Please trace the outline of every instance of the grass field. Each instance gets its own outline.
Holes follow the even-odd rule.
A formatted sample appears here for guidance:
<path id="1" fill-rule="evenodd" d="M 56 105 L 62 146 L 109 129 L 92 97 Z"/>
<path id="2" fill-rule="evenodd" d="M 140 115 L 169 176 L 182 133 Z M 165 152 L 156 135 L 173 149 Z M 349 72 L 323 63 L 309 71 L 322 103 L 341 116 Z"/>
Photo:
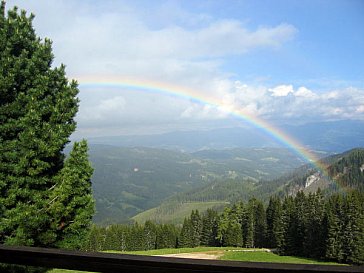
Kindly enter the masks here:
<path id="1" fill-rule="evenodd" d="M 276 254 L 269 252 L 260 251 L 238 252 L 234 252 L 226 251 L 220 260 L 233 260 L 238 261 L 261 262 L 283 263 L 306 264 L 314 264 L 337 265 L 341 265 L 333 262 L 328 262 L 320 261 L 312 259 L 305 258 L 292 256 L 280 256 Z"/>
<path id="2" fill-rule="evenodd" d="M 319 261 L 312 259 L 290 256 L 280 256 L 271 252 L 268 252 L 264 250 L 255 249 L 253 252 L 252 249 L 247 249 L 230 247 L 226 248 L 218 247 L 200 247 L 196 248 L 190 248 L 168 249 L 163 249 L 144 251 L 121 252 L 115 251 L 104 251 L 110 253 L 130 254 L 141 255 L 165 255 L 169 254 L 190 253 L 202 253 L 221 252 L 222 256 L 221 255 L 220 260 L 229 260 L 240 261 L 259 262 L 286 263 L 303 264 L 314 264 L 337 265 L 342 265 L 337 263 Z M 80 273 L 85 271 L 75 271 L 59 269 L 54 269 L 49 272 L 52 273 Z"/>

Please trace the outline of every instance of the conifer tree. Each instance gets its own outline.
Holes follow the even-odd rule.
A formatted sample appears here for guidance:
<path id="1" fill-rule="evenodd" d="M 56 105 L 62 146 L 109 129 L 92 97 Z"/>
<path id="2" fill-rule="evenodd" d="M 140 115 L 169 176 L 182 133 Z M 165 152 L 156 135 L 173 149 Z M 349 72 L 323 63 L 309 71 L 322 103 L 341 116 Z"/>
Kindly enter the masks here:
<path id="1" fill-rule="evenodd" d="M 255 247 L 254 246 L 254 232 L 255 228 L 254 223 L 254 209 L 252 205 L 252 201 L 250 200 L 247 206 L 244 211 L 244 215 L 242 223 L 242 227 L 244 243 L 244 247 L 251 248 Z"/>
<path id="2" fill-rule="evenodd" d="M 199 246 L 201 242 L 202 223 L 202 219 L 200 215 L 198 210 L 194 210 L 196 211 L 192 211 L 190 218 L 191 219 L 192 231 L 192 246 L 195 247 Z"/>
<path id="3" fill-rule="evenodd" d="M 189 247 L 194 247 L 192 236 L 193 236 L 193 228 L 192 223 L 190 218 L 185 218 L 183 224 L 179 238 L 178 245 L 178 247 L 182 248 Z"/>
<path id="4" fill-rule="evenodd" d="M 145 222 L 144 227 L 144 233 L 145 249 L 143 250 L 151 250 L 156 248 L 156 239 L 157 233 L 156 229 L 157 229 L 155 224 L 149 220 Z"/>
<path id="5" fill-rule="evenodd" d="M 176 227 L 172 224 L 161 224 L 157 226 L 156 243 L 156 249 L 169 248 L 175 248 L 177 245 L 177 238 L 179 234 L 179 232 Z"/>
<path id="6" fill-rule="evenodd" d="M 201 245 L 208 246 L 217 246 L 217 240 L 216 242 L 218 223 L 218 214 L 215 210 L 209 209 L 208 209 L 202 218 L 202 222 L 201 241 Z"/>
<path id="7" fill-rule="evenodd" d="M 298 192 L 295 198 L 295 212 L 293 216 L 295 229 L 295 236 L 293 253 L 296 255 L 303 255 L 303 245 L 306 235 L 306 225 L 307 215 L 306 210 L 307 206 L 306 197 L 303 191 L 299 191 L 301 192 Z"/>
<path id="8" fill-rule="evenodd" d="M 281 200 L 276 196 L 274 196 L 270 198 L 269 204 L 266 211 L 267 233 L 267 243 L 268 247 L 272 248 L 276 248 L 280 249 L 282 245 L 283 239 L 283 234 L 282 211 L 282 207 Z"/>
<path id="9" fill-rule="evenodd" d="M 111 226 L 107 226 L 105 230 L 105 239 L 104 247 L 102 247 L 106 250 L 119 250 L 120 244 L 118 236 L 118 233 L 119 225 L 109 225 Z"/>
<path id="10" fill-rule="evenodd" d="M 339 261 L 339 262 L 343 261 L 343 248 L 342 244 L 343 228 L 343 203 L 342 196 L 338 194 L 330 197 L 326 204 L 325 220 L 324 220 L 326 232 L 325 241 L 325 256 L 327 259 Z"/>
<path id="11" fill-rule="evenodd" d="M 241 247 L 243 243 L 242 233 L 241 226 L 239 222 L 237 217 L 232 215 L 228 222 L 227 230 L 226 230 L 223 242 L 223 246 Z"/>
<path id="12" fill-rule="evenodd" d="M 105 228 L 97 227 L 96 225 L 92 225 L 90 232 L 88 235 L 85 246 L 84 245 L 84 250 L 89 251 L 99 251 L 104 250 L 106 238 L 106 230 Z"/>
<path id="13" fill-rule="evenodd" d="M 87 163 L 86 146 L 82 144 L 75 153 L 82 155 L 82 166 L 87 169 L 81 170 L 81 166 L 71 166 L 75 160 L 71 158 L 65 165 L 63 150 L 76 126 L 74 119 L 78 109 L 78 100 L 76 96 L 78 92 L 77 83 L 66 78 L 64 66 L 52 68 L 53 55 L 50 40 L 37 38 L 32 25 L 33 15 L 27 16 L 25 11 L 20 12 L 15 7 L 6 13 L 4 0 L 0 7 L 0 205 L 0 243 L 15 245 L 56 246 L 79 247 L 79 243 L 75 243 L 76 237 L 81 238 L 82 230 L 75 230 L 87 226 L 93 212 L 90 196 L 90 178 L 92 171 Z M 55 201 L 55 190 L 61 195 L 59 199 L 67 210 L 64 220 L 58 211 L 51 208 Z M 86 192 L 74 193 L 69 201 L 74 203 L 66 204 L 67 188 L 71 183 L 83 185 L 76 187 L 78 191 L 84 186 Z M 78 172 L 83 173 L 78 181 L 69 180 L 78 177 Z M 88 196 L 82 200 L 84 194 Z M 62 181 L 66 181 L 62 187 Z"/>
<path id="14" fill-rule="evenodd" d="M 220 216 L 218 220 L 218 225 L 217 234 L 216 238 L 220 245 L 224 245 L 224 241 L 225 235 L 227 231 L 229 224 L 230 217 L 231 213 L 231 208 L 226 206 L 223 212 Z"/>
<path id="15" fill-rule="evenodd" d="M 305 236 L 303 244 L 304 250 L 304 255 L 307 257 L 317 258 L 321 258 L 325 256 L 325 242 L 326 234 L 324 222 L 325 206 L 323 196 L 320 189 L 314 194 L 310 193 L 307 199 L 306 207 L 305 209 L 307 217 L 306 216 L 305 231 Z"/>
<path id="16" fill-rule="evenodd" d="M 294 252 L 293 248 L 294 249 L 296 234 L 295 217 L 294 218 L 295 210 L 295 205 L 293 197 L 289 196 L 283 200 L 282 208 L 282 212 L 283 234 L 283 238 L 282 243 L 280 248 L 278 248 L 279 253 L 285 255 L 292 255 Z"/>
<path id="17" fill-rule="evenodd" d="M 128 238 L 127 249 L 133 251 L 144 250 L 145 248 L 145 238 L 143 237 L 144 233 L 144 229 L 142 225 L 141 225 L 136 222 L 135 224 L 129 227 L 130 228 L 130 232 L 127 234 L 129 235 Z"/>
<path id="18" fill-rule="evenodd" d="M 236 208 L 238 208 L 235 206 L 232 208 L 227 207 L 224 211 L 219 220 L 217 234 L 218 234 L 217 238 L 222 246 L 242 246 L 243 242 L 243 237 L 241 225 L 239 219 Z"/>
<path id="19" fill-rule="evenodd" d="M 75 143 L 69 156 L 66 160 L 64 166 L 55 178 L 57 183 L 51 193 L 50 198 L 51 200 L 49 205 L 50 217 L 54 217 L 51 221 L 54 232 L 59 238 L 56 238 L 57 246 L 63 248 L 81 249 L 83 240 L 87 236 L 94 211 L 94 201 L 92 195 L 90 178 L 92 174 L 93 170 L 88 160 L 87 148 L 87 144 L 85 140 Z"/>
<path id="20" fill-rule="evenodd" d="M 363 194 L 356 192 L 352 192 L 345 198 L 344 205 L 344 219 L 343 244 L 343 250 L 346 263 L 347 262 L 357 264 L 364 264 L 364 221 L 363 200 L 362 202 Z"/>
<path id="21" fill-rule="evenodd" d="M 266 233 L 267 229 L 266 216 L 264 207 L 263 203 L 259 200 L 256 200 L 254 218 L 255 225 L 254 235 L 255 247 L 266 247 Z"/>

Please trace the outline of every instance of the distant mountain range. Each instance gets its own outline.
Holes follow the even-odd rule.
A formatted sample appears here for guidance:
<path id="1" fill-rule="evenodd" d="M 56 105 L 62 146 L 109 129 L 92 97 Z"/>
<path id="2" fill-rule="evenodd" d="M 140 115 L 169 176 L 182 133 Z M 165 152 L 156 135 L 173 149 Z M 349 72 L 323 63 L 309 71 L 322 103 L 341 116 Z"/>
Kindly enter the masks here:
<path id="1" fill-rule="evenodd" d="M 191 152 L 209 149 L 228 149 L 240 147 L 246 148 L 259 147 L 282 147 L 282 144 L 273 139 L 262 131 L 253 127 L 236 127 L 234 128 L 225 128 L 203 131 L 183 131 L 152 135 L 123 136 L 101 137 L 88 139 L 89 143 L 94 144 L 103 144 L 124 147 L 146 147 L 167 149 Z M 301 125 L 287 125 L 279 127 L 279 129 L 291 136 L 309 149 L 340 153 L 353 148 L 364 146 L 364 121 L 344 120 L 346 121 L 338 121 L 309 123 Z"/>
<path id="2" fill-rule="evenodd" d="M 243 179 L 249 179 L 253 184 L 260 180 L 265 180 L 280 176 L 302 165 L 303 161 L 289 150 L 280 148 L 239 148 L 227 150 L 207 150 L 191 153 L 161 149 L 138 147 L 132 148 L 90 144 L 90 159 L 95 170 L 92 179 L 97 212 L 94 218 L 94 222 L 105 223 L 124 222 L 139 213 L 159 205 L 162 201 L 179 193 L 192 191 L 219 181 L 239 181 Z"/>

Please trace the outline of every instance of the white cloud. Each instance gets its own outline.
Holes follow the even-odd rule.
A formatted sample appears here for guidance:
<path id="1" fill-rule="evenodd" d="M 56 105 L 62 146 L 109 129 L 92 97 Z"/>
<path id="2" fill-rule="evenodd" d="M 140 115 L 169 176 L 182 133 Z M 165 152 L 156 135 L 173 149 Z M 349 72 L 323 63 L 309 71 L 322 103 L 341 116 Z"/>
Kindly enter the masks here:
<path id="1" fill-rule="evenodd" d="M 160 94 L 129 90 L 125 88 L 113 89 L 80 87 L 81 104 L 77 119 L 80 132 L 129 133 L 133 127 L 144 131 L 153 128 L 175 128 L 196 124 L 225 121 L 230 111 L 243 111 L 267 120 L 292 121 L 299 119 L 304 121 L 339 118 L 363 119 L 364 89 L 344 88 L 339 90 L 319 91 L 307 86 L 295 87 L 289 80 L 273 87 L 263 81 L 259 86 L 239 80 L 239 74 L 234 74 L 234 68 L 226 67 L 225 57 L 241 58 L 259 50 L 276 53 L 276 48 L 283 47 L 300 32 L 293 25 L 284 23 L 263 27 L 248 27 L 241 21 L 234 19 L 216 19 L 212 14 L 198 14 L 184 10 L 177 5 L 159 7 L 153 4 L 153 16 L 132 6 L 131 2 L 107 1 L 98 2 L 90 1 L 65 1 L 47 0 L 13 1 L 9 0 L 8 5 L 16 4 L 37 14 L 34 22 L 38 36 L 51 38 L 54 43 L 55 64 L 63 63 L 67 65 L 66 71 L 70 77 L 115 76 L 119 75 L 164 82 L 192 89 L 194 93 L 215 103 L 218 108 L 177 97 L 164 96 Z M 264 78 L 270 75 L 256 75 Z"/>
<path id="2" fill-rule="evenodd" d="M 291 93 L 293 93 L 293 86 L 291 85 L 280 85 L 273 88 L 267 89 L 273 94 L 270 94 L 274 97 L 282 97 L 286 96 Z"/>
<path id="3" fill-rule="evenodd" d="M 175 22 L 170 18 L 162 25 L 157 28 L 151 27 L 150 20 L 143 17 L 149 17 L 132 7 L 130 3 L 114 4 L 115 8 L 111 9 L 102 8 L 101 4 L 95 5 L 87 1 L 66 1 L 62 2 L 54 1 L 13 1 L 18 5 L 34 12 L 36 17 L 34 22 L 39 35 L 50 37 L 54 42 L 54 48 L 56 59 L 56 64 L 62 62 L 67 64 L 67 71 L 72 76 L 88 74 L 122 74 L 158 76 L 162 77 L 167 72 L 171 70 L 177 73 L 181 70 L 190 70 L 199 65 L 207 64 L 206 59 L 214 60 L 212 66 L 216 63 L 216 59 L 221 57 L 244 54 L 257 48 L 275 48 L 281 46 L 295 36 L 297 30 L 294 26 L 287 24 L 281 24 L 253 29 L 248 29 L 239 20 L 225 19 L 214 19 L 205 15 L 198 14 L 194 16 L 190 13 L 183 13 L 180 7 L 177 11 L 185 17 L 185 21 L 178 17 Z M 197 18 L 193 28 L 183 25 L 190 18 Z M 158 14 L 157 8 L 153 11 Z"/>
<path id="4" fill-rule="evenodd" d="M 323 93 L 321 96 L 322 99 L 327 100 L 333 100 L 333 101 L 338 99 L 342 96 L 338 90 L 333 90 L 335 91 L 330 91 L 326 93 Z"/>
<path id="5" fill-rule="evenodd" d="M 231 116 L 232 112 L 245 113 L 259 117 L 265 120 L 278 120 L 282 122 L 294 123 L 298 120 L 302 122 L 338 119 L 363 119 L 364 90 L 350 88 L 319 93 L 302 86 L 296 89 L 291 85 L 286 84 L 282 86 L 291 86 L 289 96 L 272 96 L 272 90 L 277 87 L 257 86 L 251 86 L 238 81 L 229 80 L 225 78 L 219 82 L 216 78 L 210 85 L 202 86 L 201 96 L 216 105 L 205 104 L 193 99 L 187 99 L 183 97 L 163 95 L 159 93 L 152 93 L 148 91 L 138 91 L 122 88 L 115 90 L 99 90 L 87 89 L 81 90 L 81 107 L 77 118 L 80 130 L 85 133 L 91 128 L 95 131 L 109 132 L 132 133 L 137 129 L 148 132 L 161 130 L 155 128 L 167 128 L 176 130 L 180 128 L 190 128 L 194 126 L 211 126 L 211 121 L 217 124 L 224 121 L 227 125 L 236 116 Z M 207 86 L 216 87 L 216 92 L 207 93 Z M 335 96 L 331 94 L 340 94 Z"/>
<path id="6" fill-rule="evenodd" d="M 293 94 L 297 97 L 311 98 L 314 99 L 312 98 L 317 98 L 317 94 L 316 94 L 307 88 L 302 86 L 303 87 L 299 87 L 297 91 Z"/>
<path id="7" fill-rule="evenodd" d="M 359 105 L 361 106 L 356 107 L 355 113 L 362 114 L 364 114 L 364 105 Z"/>
<path id="8" fill-rule="evenodd" d="M 219 119 L 226 118 L 228 114 L 223 110 L 225 109 L 220 109 L 216 107 L 209 105 L 196 104 L 192 104 L 192 105 L 185 109 L 181 114 L 181 118 L 193 120 L 214 120 Z"/>

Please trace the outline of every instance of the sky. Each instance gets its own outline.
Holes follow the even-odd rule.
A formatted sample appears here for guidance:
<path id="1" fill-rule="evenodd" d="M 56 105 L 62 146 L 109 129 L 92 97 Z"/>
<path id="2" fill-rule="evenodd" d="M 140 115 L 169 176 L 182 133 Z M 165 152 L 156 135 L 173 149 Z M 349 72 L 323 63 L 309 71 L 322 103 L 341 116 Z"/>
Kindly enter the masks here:
<path id="1" fill-rule="evenodd" d="M 275 126 L 337 120 L 364 120 L 364 1 L 359 0 L 327 1 L 290 0 L 282 1 L 215 1 L 211 0 L 201 1 L 149 1 L 25 0 L 7 0 L 7 7 L 17 6 L 35 14 L 33 23 L 37 33 L 42 39 L 48 36 L 53 42 L 54 66 L 65 64 L 68 79 L 77 79 L 79 86 L 80 107 L 76 118 L 78 125 L 74 138 L 115 135 L 150 134 L 179 130 L 203 130 L 224 127 L 245 126 L 244 120 L 231 115 L 229 111 L 241 111 Z M 129 86 L 106 83 L 124 81 L 131 78 L 134 83 L 154 82 L 161 86 L 170 86 L 172 90 L 191 90 L 199 99 Z M 213 106 L 203 101 L 216 102 Z"/>

